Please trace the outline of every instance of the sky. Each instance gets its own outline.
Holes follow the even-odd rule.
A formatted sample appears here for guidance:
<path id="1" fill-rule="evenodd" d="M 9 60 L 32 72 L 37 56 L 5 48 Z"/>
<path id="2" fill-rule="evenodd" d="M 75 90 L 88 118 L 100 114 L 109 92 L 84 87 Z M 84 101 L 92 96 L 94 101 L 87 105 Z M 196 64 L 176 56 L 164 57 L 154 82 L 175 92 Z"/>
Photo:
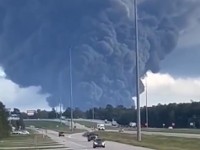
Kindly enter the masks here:
<path id="1" fill-rule="evenodd" d="M 198 77 L 200 74 L 200 69 L 198 69 L 200 54 L 200 26 L 194 22 L 191 22 L 190 26 L 184 31 L 180 34 L 180 38 L 178 42 L 178 44 L 176 48 L 173 52 L 169 54 L 161 64 L 161 72 L 170 72 L 174 77 L 178 76 L 185 77 Z"/>
<path id="2" fill-rule="evenodd" d="M 5 26 L 0 26 L 0 63 L 6 68 L 0 67 L 0 101 L 3 101 L 7 108 L 11 108 L 16 107 L 22 110 L 37 109 L 51 109 L 49 105 L 56 105 L 52 99 L 58 99 L 58 88 L 62 87 L 64 90 L 62 94 L 66 91 L 65 86 L 61 85 L 62 81 L 67 82 L 65 76 L 67 67 L 60 63 L 68 63 L 62 60 L 68 55 L 62 50 L 66 42 L 61 39 L 70 37 L 65 36 L 72 33 L 68 32 L 75 26 L 69 22 L 68 29 L 65 31 L 66 20 L 64 20 L 62 15 L 57 17 L 48 12 L 54 5 L 50 2 L 48 7 L 38 6 L 37 0 L 36 3 L 31 3 L 26 8 L 24 3 L 20 3 L 16 6 L 16 10 L 8 3 L 1 5 L 7 9 L 1 9 L 5 15 L 0 16 L 0 22 L 2 21 Z M 187 8 L 181 6 L 180 12 L 172 14 L 168 13 L 174 11 L 167 1 L 165 6 L 171 9 L 158 10 L 158 15 L 154 10 L 154 6 L 144 3 L 140 9 L 147 9 L 142 14 L 149 13 L 153 16 L 148 16 L 146 21 L 139 25 L 147 32 L 147 36 L 152 35 L 156 39 L 147 41 L 144 33 L 143 41 L 145 44 L 138 46 L 142 46 L 142 62 L 140 68 L 143 75 L 146 70 L 153 70 L 147 72 L 145 79 L 142 79 L 144 86 L 147 84 L 148 106 L 156 105 L 159 103 L 163 104 L 174 103 L 191 102 L 191 100 L 200 101 L 200 71 L 199 67 L 200 59 L 200 25 L 199 27 L 200 18 L 197 18 L 197 12 L 191 15 L 184 15 L 184 17 L 179 17 L 180 21 L 167 20 L 164 25 L 160 25 L 161 30 L 158 34 L 162 40 L 155 36 L 152 28 L 156 24 L 163 24 L 162 15 L 167 13 L 173 17 L 182 13 Z M 76 84 L 84 89 L 77 90 L 81 93 L 79 97 L 90 98 L 94 95 L 96 102 L 100 103 L 102 97 L 106 102 L 106 98 L 113 102 L 119 104 L 121 100 L 114 101 L 120 97 L 130 97 L 131 90 L 133 90 L 131 86 L 127 85 L 123 78 L 128 74 L 121 74 L 119 69 L 112 68 L 112 64 L 122 67 L 119 63 L 121 59 L 119 55 L 119 49 L 125 53 L 131 54 L 131 57 L 124 57 L 128 60 L 126 64 L 129 70 L 133 69 L 128 63 L 134 63 L 128 59 L 135 55 L 128 52 L 131 46 L 129 37 L 122 34 L 132 30 L 129 26 L 131 19 L 129 4 L 122 0 L 118 3 L 112 0 L 113 6 L 100 13 L 100 19 L 94 19 L 89 17 L 83 18 L 83 26 L 81 31 L 77 31 L 81 38 L 79 40 L 76 49 L 80 54 L 80 62 L 74 62 L 77 64 L 82 63 L 83 72 L 80 76 L 75 73 L 75 76 L 81 84 Z M 99 71 L 101 67 L 94 67 L 87 64 L 96 61 L 99 66 L 109 66 L 104 71 L 109 73 L 102 76 L 103 84 L 99 83 L 98 76 L 91 76 L 94 80 L 85 82 L 91 70 Z M 104 1 L 98 4 L 103 8 L 99 8 L 95 3 L 96 10 L 88 10 L 98 14 L 100 10 L 104 9 Z M 116 80 L 118 85 L 125 87 L 118 94 L 116 89 L 112 87 L 115 84 Z M 141 106 L 145 106 L 145 90 L 141 95 Z M 111 87 L 110 93 L 105 93 L 108 83 L 114 83 Z M 116 21 L 126 22 L 122 25 L 125 29 L 118 28 Z M 36 8 L 43 8 L 40 15 L 34 13 Z M 107 37 L 101 41 L 95 42 L 96 39 L 101 38 L 102 34 Z M 69 103 L 64 94 L 62 102 L 68 105 Z M 112 80 L 109 76 L 114 76 L 119 73 L 121 75 Z M 32 16 L 38 16 L 31 20 L 27 18 L 28 15 Z M 100 33 L 93 33 L 94 29 L 98 31 L 96 28 L 100 29 Z M 92 42 L 96 44 L 90 44 L 90 38 L 95 36 Z M 158 50 L 156 55 L 150 46 Z M 113 94 L 113 98 L 108 97 L 111 92 Z M 84 105 L 84 101 L 79 101 L 80 105 Z M 166 29 L 174 32 L 170 32 L 165 34 Z M 57 49 L 58 53 L 54 53 L 53 48 Z M 99 49 L 104 49 L 103 53 L 99 52 Z M 46 51 L 50 51 L 50 55 L 46 55 Z M 158 0 L 153 1 L 163 5 Z M 113 70 L 113 75 L 107 70 Z M 110 15 L 115 19 L 109 20 Z M 57 22 L 52 21 L 52 18 L 57 20 Z M 187 21 L 181 20 L 188 17 Z M 167 48 L 162 48 L 163 43 Z M 92 25 L 86 24 L 92 21 Z M 78 12 L 75 17 L 79 18 Z M 20 19 L 24 17 L 27 21 Z M 80 49 L 86 51 L 81 53 Z M 177 44 L 173 43 L 178 39 Z M 89 95 L 82 94 L 82 91 Z M 73 13 L 70 9 L 68 13 Z M 166 40 L 170 46 L 166 45 Z M 64 11 L 61 7 L 61 13 Z M 26 16 L 24 11 L 28 12 Z M 14 19 L 18 17 L 19 21 Z M 105 30 L 105 27 L 111 30 Z M 131 79 L 127 82 L 133 82 Z M 123 90 L 127 88 L 131 88 L 128 90 Z M 116 53 L 112 52 L 116 49 Z M 52 59 L 55 55 L 56 59 Z M 89 102 L 88 106 L 92 106 Z M 106 18 L 103 21 L 102 17 Z M 149 50 L 149 53 L 144 52 Z M 49 45 L 46 43 L 53 43 Z M 86 34 L 89 39 L 84 35 Z M 106 62 L 105 65 L 102 61 Z M 88 91 L 93 94 L 87 93 Z M 104 23 L 108 21 L 108 24 Z"/>
<path id="3" fill-rule="evenodd" d="M 147 85 L 147 94 L 148 106 L 157 105 L 158 103 L 162 104 L 177 103 L 189 103 L 192 101 L 190 100 L 200 102 L 200 71 L 199 67 L 200 61 L 200 27 L 195 23 L 191 23 L 191 25 L 187 28 L 185 32 L 181 34 L 178 44 L 175 50 L 171 53 L 162 61 L 161 68 L 160 72 L 155 74 L 151 72 L 147 72 L 147 78 L 143 79 L 143 83 Z M 141 105 L 146 107 L 146 87 L 144 92 L 141 95 Z"/>
<path id="4" fill-rule="evenodd" d="M 193 77 L 175 78 L 171 75 L 166 73 L 156 73 L 148 72 L 146 77 L 143 81 L 144 85 L 147 85 L 147 94 L 148 106 L 157 105 L 158 103 L 162 104 L 177 103 L 187 103 L 192 101 L 190 100 L 196 101 L 200 101 L 200 91 L 199 93 L 200 85 L 200 77 Z M 37 108 L 48 110 L 51 109 L 48 104 L 46 100 L 48 94 L 40 94 L 41 87 L 33 87 L 23 88 L 18 85 L 10 80 L 5 78 L 5 75 L 1 69 L 0 78 L 0 89 L 1 101 L 3 101 L 7 108 L 11 108 L 15 107 L 25 111 L 28 110 L 34 110 Z M 146 87 L 144 92 L 142 93 L 140 98 L 141 100 L 141 106 L 146 106 Z"/>
<path id="5" fill-rule="evenodd" d="M 191 76 L 188 75 L 183 77 L 179 77 L 175 76 L 175 77 L 169 73 L 156 73 L 148 72 L 146 77 L 142 80 L 145 86 L 147 85 L 147 96 L 148 103 L 147 101 L 148 106 L 157 105 L 158 103 L 162 104 L 177 103 L 187 103 L 192 101 L 190 100 L 196 101 L 200 101 L 200 73 L 199 75 L 195 73 L 194 77 L 191 73 Z M 41 87 L 37 87 L 33 86 L 27 88 L 23 88 L 18 85 L 12 81 L 6 78 L 6 74 L 0 66 L 0 97 L 1 101 L 3 101 L 7 108 L 11 108 L 15 107 L 25 111 L 28 110 L 34 110 L 37 108 L 48 110 L 51 109 L 48 104 L 46 100 L 48 94 L 40 94 Z M 144 91 L 141 95 L 140 100 L 141 98 L 141 106 L 146 106 L 146 86 Z M 178 70 L 183 68 L 179 68 L 175 68 Z M 176 61 L 178 63 L 182 63 L 177 61 Z M 187 58 L 183 57 L 182 59 Z M 195 67 L 198 68 L 198 66 Z M 194 43 L 197 44 L 199 43 Z M 173 59 L 175 58 L 170 58 Z"/>
<path id="6" fill-rule="evenodd" d="M 48 110 L 50 110 L 50 109 L 46 100 L 48 94 L 40 94 L 41 88 L 41 87 L 32 86 L 24 88 L 21 87 L 12 81 L 6 78 L 6 75 L 0 66 L 0 96 L 1 94 L 0 99 L 4 104 L 7 108 L 12 108 L 10 109 L 17 108 L 18 108 L 25 111 L 28 110 L 34 110 L 37 108 Z"/>

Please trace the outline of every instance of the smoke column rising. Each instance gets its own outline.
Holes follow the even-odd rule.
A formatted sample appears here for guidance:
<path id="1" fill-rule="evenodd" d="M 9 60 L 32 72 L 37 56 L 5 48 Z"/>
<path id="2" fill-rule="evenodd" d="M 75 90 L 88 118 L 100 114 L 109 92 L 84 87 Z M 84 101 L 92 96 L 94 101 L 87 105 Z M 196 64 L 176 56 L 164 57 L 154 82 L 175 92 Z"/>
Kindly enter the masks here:
<path id="1" fill-rule="evenodd" d="M 130 106 L 132 104 L 131 99 L 135 94 L 135 65 L 133 0 L 28 0 L 0 0 L 0 64 L 4 69 L 8 78 L 24 87 L 32 85 L 40 85 L 43 91 L 52 94 L 47 100 L 51 107 L 57 106 L 61 98 L 64 105 L 68 107 L 69 95 L 69 49 L 72 48 L 73 85 L 74 97 L 74 105 L 84 109 L 90 107 L 94 104 L 97 106 L 105 106 L 106 104 Z M 197 0 L 190 1 L 188 0 L 140 0 L 138 8 L 139 10 L 139 30 L 140 76 L 143 77 L 147 71 L 158 72 L 160 61 L 176 47 L 180 31 L 187 27 L 190 20 L 200 6 Z M 141 82 L 141 92 L 145 89 Z"/>

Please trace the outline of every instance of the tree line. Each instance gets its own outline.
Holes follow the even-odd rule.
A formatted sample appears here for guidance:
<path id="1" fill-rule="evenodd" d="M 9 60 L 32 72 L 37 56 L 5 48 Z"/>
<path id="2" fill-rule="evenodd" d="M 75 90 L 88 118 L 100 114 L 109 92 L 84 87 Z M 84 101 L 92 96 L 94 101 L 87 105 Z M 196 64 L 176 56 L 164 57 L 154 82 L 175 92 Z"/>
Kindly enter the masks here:
<path id="1" fill-rule="evenodd" d="M 11 131 L 16 130 L 23 130 L 25 129 L 25 125 L 23 120 L 23 116 L 18 108 L 14 108 L 14 110 L 13 111 L 6 109 L 4 104 L 0 101 L 0 139 L 7 137 L 10 135 Z M 11 119 L 12 118 L 18 118 L 16 119 Z M 10 120 L 9 118 L 10 117 Z"/>
<path id="2" fill-rule="evenodd" d="M 10 120 L 10 124 L 13 128 L 14 126 L 14 130 L 25 130 L 25 124 L 23 120 L 23 116 L 19 109 L 18 108 L 14 108 L 13 111 L 10 112 L 10 116 L 16 115 L 19 119 L 15 120 Z"/>
<path id="3" fill-rule="evenodd" d="M 1 139 L 5 137 L 9 136 L 10 130 L 11 130 L 7 117 L 8 119 L 8 113 L 5 108 L 4 104 L 0 101 L 0 139 Z"/>
<path id="4" fill-rule="evenodd" d="M 200 128 L 200 102 L 191 102 L 193 103 L 188 103 L 176 104 L 176 103 L 165 105 L 158 104 L 157 106 L 148 107 L 148 126 L 151 127 L 168 127 L 173 125 L 178 128 L 186 128 L 191 127 L 191 122 L 195 128 Z M 97 119 L 106 120 L 110 121 L 114 120 L 118 123 L 122 125 L 127 125 L 131 122 L 136 122 L 137 118 L 136 110 L 133 108 L 127 108 L 121 105 L 114 107 L 112 105 L 108 104 L 105 108 L 99 107 L 98 109 L 97 107 L 89 109 L 85 111 L 80 110 L 82 109 L 77 108 L 73 109 L 73 117 L 75 118 L 79 118 L 92 119 L 94 114 L 94 118 Z M 51 119 L 60 118 L 61 115 L 67 117 L 65 118 L 70 118 L 71 116 L 71 110 L 72 109 L 68 108 L 62 113 L 56 112 L 56 111 L 53 107 L 52 111 L 38 110 L 40 109 L 37 110 L 34 116 L 29 117 L 25 114 L 24 113 L 24 118 L 35 118 Z M 142 107 L 141 110 L 141 123 L 144 127 L 146 123 L 146 107 Z"/>

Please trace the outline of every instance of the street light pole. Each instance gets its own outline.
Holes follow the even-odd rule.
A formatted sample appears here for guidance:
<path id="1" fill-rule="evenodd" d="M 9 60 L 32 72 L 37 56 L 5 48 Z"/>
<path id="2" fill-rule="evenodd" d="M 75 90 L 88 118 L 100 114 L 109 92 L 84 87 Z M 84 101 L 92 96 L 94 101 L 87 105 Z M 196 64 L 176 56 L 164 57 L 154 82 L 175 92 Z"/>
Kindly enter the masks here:
<path id="1" fill-rule="evenodd" d="M 134 7 L 135 23 L 135 42 L 136 58 L 136 89 L 137 105 L 137 140 L 140 141 L 141 141 L 141 122 L 140 107 L 140 90 L 139 92 L 140 87 L 139 70 L 139 58 L 138 43 L 138 23 L 137 8 L 137 0 L 134 0 Z"/>
<path id="2" fill-rule="evenodd" d="M 147 76 L 145 79 L 146 86 L 145 84 L 146 90 L 146 127 L 148 128 L 149 125 L 148 120 L 148 93 L 147 80 Z"/>
<path id="3" fill-rule="evenodd" d="M 93 122 L 95 117 L 94 116 L 94 111 L 95 113 L 94 108 L 95 110 L 94 106 L 93 104 L 93 108 L 92 112 L 93 110 L 92 114 Z"/>
<path id="4" fill-rule="evenodd" d="M 95 112 L 94 108 L 95 109 L 93 104 L 92 116 L 93 114 L 92 119 L 93 117 L 93 128 L 95 129 L 94 121 L 95 115 L 94 114 Z"/>
<path id="5" fill-rule="evenodd" d="M 73 86 L 72 79 L 73 81 L 72 72 L 72 65 L 71 52 L 71 48 L 70 46 L 69 53 L 69 67 L 70 71 L 69 69 L 70 81 L 70 106 L 71 110 L 70 108 L 71 112 L 71 130 L 73 133 L 73 107 L 72 109 L 73 105 Z"/>
<path id="6" fill-rule="evenodd" d="M 93 92 L 92 97 L 92 115 L 93 125 L 94 123 L 95 113 L 95 94 Z M 94 87 L 95 92 L 96 94 L 96 87 Z M 95 125 L 94 124 L 93 126 L 94 130 L 95 129 Z M 93 81 L 92 84 L 93 85 L 94 85 Z"/>
<path id="7" fill-rule="evenodd" d="M 60 124 L 62 124 L 61 118 L 62 114 L 61 107 L 61 98 L 59 103 L 60 109 Z"/>

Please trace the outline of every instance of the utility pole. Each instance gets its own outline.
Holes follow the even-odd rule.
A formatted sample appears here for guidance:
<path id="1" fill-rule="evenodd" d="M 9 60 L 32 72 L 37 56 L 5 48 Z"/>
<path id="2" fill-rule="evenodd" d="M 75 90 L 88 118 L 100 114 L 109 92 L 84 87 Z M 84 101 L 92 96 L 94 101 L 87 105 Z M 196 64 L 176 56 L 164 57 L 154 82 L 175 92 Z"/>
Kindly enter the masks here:
<path id="1" fill-rule="evenodd" d="M 55 111 L 56 115 L 55 113 L 56 117 L 55 115 L 56 119 L 57 119 L 57 106 L 53 109 L 55 109 Z"/>
<path id="2" fill-rule="evenodd" d="M 93 107 L 93 113 L 92 111 L 93 117 L 93 122 L 94 120 L 95 117 L 94 116 L 94 111 L 95 113 L 94 108 L 94 104 Z"/>
<path id="3" fill-rule="evenodd" d="M 148 93 L 147 80 L 147 76 L 146 76 L 145 80 L 146 86 L 145 84 L 146 90 L 146 126 L 148 129 L 149 124 L 148 117 Z"/>
<path id="4" fill-rule="evenodd" d="M 94 104 L 93 107 L 92 113 L 93 117 L 92 115 L 93 121 L 93 128 L 95 129 L 94 121 L 95 115 L 94 114 L 95 110 L 94 109 Z"/>
<path id="5" fill-rule="evenodd" d="M 96 92 L 96 87 L 94 82 L 91 83 L 94 87 L 95 92 L 92 94 L 92 118 L 94 126 L 93 127 L 95 130 L 94 118 L 95 120 L 95 106 Z"/>
<path id="6" fill-rule="evenodd" d="M 95 98 L 96 90 L 96 86 L 95 88 L 95 95 L 93 92 L 93 99 L 92 103 L 93 107 L 92 105 L 93 109 L 93 115 L 92 118 L 93 116 L 93 120 L 94 122 L 95 114 L 95 109 L 94 111 L 95 107 Z M 93 83 L 92 81 L 93 85 L 96 85 Z"/>
<path id="7" fill-rule="evenodd" d="M 60 124 L 62 124 L 61 118 L 62 114 L 61 109 L 61 98 L 60 100 L 60 104 L 59 102 L 60 106 Z"/>
<path id="8" fill-rule="evenodd" d="M 71 48 L 70 46 L 69 53 L 69 66 L 70 72 L 69 70 L 70 76 L 70 106 L 71 110 L 70 108 L 71 112 L 71 130 L 73 133 L 73 84 L 72 79 L 73 81 L 72 72 L 72 65 L 71 52 Z"/>
<path id="9" fill-rule="evenodd" d="M 141 122 L 140 107 L 140 93 L 139 88 L 140 90 L 140 86 L 139 83 L 140 85 L 139 68 L 139 58 L 138 43 L 138 23 L 137 8 L 137 0 L 134 0 L 134 7 L 135 23 L 135 42 L 136 58 L 136 89 L 137 105 L 137 140 L 140 141 L 141 141 Z"/>

